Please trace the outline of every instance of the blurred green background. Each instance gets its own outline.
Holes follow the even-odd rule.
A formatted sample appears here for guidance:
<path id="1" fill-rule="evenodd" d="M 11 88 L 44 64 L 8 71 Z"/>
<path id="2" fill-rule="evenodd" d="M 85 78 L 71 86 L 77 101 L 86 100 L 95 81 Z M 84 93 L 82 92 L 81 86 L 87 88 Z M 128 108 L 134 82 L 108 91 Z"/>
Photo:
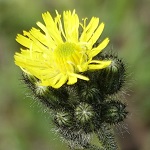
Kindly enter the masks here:
<path id="1" fill-rule="evenodd" d="M 55 15 L 55 8 L 60 12 L 70 9 L 76 9 L 76 11 L 81 18 L 86 17 L 90 18 L 93 16 L 100 17 L 101 21 L 105 21 L 105 29 L 101 38 L 108 36 L 111 41 L 107 49 L 116 53 L 127 62 L 128 74 L 127 93 L 126 97 L 128 106 L 130 113 L 124 124 L 117 125 L 116 130 L 119 142 L 121 146 L 121 150 L 150 150 L 150 1 L 148 0 L 70 0 L 0 0 L 0 150 L 67 150 L 66 146 L 56 134 L 52 131 L 53 125 L 51 122 L 50 115 L 43 111 L 44 108 L 29 96 L 28 95 L 29 92 L 21 82 L 21 72 L 19 68 L 14 65 L 14 60 L 13 56 L 16 51 L 19 51 L 19 46 L 15 40 L 17 33 L 22 33 L 22 30 L 29 30 L 32 26 L 36 27 L 36 21 L 42 21 L 41 13 L 48 11 Z"/>

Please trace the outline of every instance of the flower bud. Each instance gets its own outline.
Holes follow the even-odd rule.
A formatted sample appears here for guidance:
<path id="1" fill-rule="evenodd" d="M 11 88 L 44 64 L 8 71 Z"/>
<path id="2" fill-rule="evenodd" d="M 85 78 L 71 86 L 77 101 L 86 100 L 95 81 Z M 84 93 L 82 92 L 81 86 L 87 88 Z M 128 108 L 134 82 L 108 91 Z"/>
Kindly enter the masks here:
<path id="1" fill-rule="evenodd" d="M 75 112 L 75 117 L 79 123 L 84 124 L 91 120 L 94 114 L 94 112 L 92 106 L 86 103 L 81 103 L 76 107 Z"/>
<path id="2" fill-rule="evenodd" d="M 71 115 L 68 113 L 63 111 L 59 111 L 61 112 L 58 112 L 55 114 L 54 119 L 55 123 L 59 126 L 69 126 L 71 123 L 70 119 L 71 121 Z"/>
<path id="3" fill-rule="evenodd" d="M 104 92 L 102 93 L 109 94 L 113 94 L 119 91 L 124 83 L 125 81 L 125 72 L 126 74 L 125 66 L 123 62 L 115 56 L 111 56 L 113 55 L 109 56 L 105 56 L 104 59 L 111 60 L 111 64 L 106 68 L 101 71 L 100 72 L 98 82 L 100 90 Z"/>

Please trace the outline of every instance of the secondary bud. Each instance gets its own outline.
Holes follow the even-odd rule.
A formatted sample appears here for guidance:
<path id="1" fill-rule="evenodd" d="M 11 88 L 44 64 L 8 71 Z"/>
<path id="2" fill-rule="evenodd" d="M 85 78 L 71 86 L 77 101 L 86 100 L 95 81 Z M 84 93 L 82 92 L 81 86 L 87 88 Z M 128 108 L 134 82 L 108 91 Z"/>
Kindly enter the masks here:
<path id="1" fill-rule="evenodd" d="M 117 123 L 123 121 L 126 117 L 128 113 L 126 110 L 126 105 L 121 103 L 122 102 L 116 101 L 112 101 L 105 103 L 102 107 L 102 115 L 103 121 L 107 122 L 108 123 L 112 123 L 110 124 Z"/>
<path id="2" fill-rule="evenodd" d="M 94 113 L 92 106 L 86 103 L 82 103 L 78 105 L 75 110 L 75 116 L 78 122 L 83 123 L 83 124 L 87 122 L 93 117 Z"/>
<path id="3" fill-rule="evenodd" d="M 55 115 L 54 119 L 56 124 L 58 124 L 60 126 L 69 126 L 71 122 L 70 121 L 71 117 L 69 113 L 62 111 L 61 112 L 57 112 Z"/>

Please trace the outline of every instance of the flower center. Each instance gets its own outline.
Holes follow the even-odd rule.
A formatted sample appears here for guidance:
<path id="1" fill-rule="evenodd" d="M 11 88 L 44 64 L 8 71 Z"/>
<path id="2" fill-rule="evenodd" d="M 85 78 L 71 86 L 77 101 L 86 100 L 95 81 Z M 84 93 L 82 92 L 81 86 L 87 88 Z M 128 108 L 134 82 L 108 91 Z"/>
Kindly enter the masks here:
<path id="1" fill-rule="evenodd" d="M 55 49 L 55 53 L 57 56 L 58 57 L 69 57 L 70 56 L 76 51 L 77 47 L 74 43 L 71 43 L 67 42 L 65 43 L 64 43 L 60 45 Z"/>
<path id="2" fill-rule="evenodd" d="M 57 46 L 57 47 L 54 51 L 54 55 L 55 61 L 59 70 L 64 73 L 69 72 L 76 72 L 77 70 L 77 64 L 78 66 L 82 57 L 81 50 L 83 49 L 79 48 L 81 47 L 73 43 L 66 42 L 66 43 L 61 44 Z"/>

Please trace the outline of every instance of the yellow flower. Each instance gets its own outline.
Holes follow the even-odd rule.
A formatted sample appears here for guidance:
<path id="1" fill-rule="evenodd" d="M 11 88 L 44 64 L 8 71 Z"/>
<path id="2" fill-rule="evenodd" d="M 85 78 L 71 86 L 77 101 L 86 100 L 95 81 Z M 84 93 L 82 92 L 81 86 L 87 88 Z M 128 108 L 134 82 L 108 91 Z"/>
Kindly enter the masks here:
<path id="1" fill-rule="evenodd" d="M 14 57 L 15 57 L 15 63 L 26 73 L 34 76 L 39 79 L 41 86 L 50 86 L 54 88 L 59 88 L 67 82 L 68 85 L 74 84 L 77 82 L 77 78 L 88 81 L 90 79 L 81 73 L 90 70 L 102 69 L 110 65 L 111 61 L 93 60 L 93 58 L 105 48 L 109 42 L 108 38 L 104 39 L 98 46 L 93 48 L 94 43 L 98 40 L 104 28 L 104 23 L 99 24 L 99 18 L 92 17 L 88 24 L 86 25 L 87 18 L 83 19 L 83 23 L 79 22 L 78 15 L 74 12 L 68 11 L 63 11 L 63 19 L 61 19 L 61 15 L 56 11 L 56 16 L 54 20 L 49 12 L 42 14 L 43 19 L 45 23 L 44 26 L 41 22 L 37 22 L 37 26 L 41 29 L 32 28 L 29 32 L 23 31 L 23 35 L 18 34 L 16 41 L 22 45 L 25 49 L 21 49 L 21 53 L 16 53 Z"/>

